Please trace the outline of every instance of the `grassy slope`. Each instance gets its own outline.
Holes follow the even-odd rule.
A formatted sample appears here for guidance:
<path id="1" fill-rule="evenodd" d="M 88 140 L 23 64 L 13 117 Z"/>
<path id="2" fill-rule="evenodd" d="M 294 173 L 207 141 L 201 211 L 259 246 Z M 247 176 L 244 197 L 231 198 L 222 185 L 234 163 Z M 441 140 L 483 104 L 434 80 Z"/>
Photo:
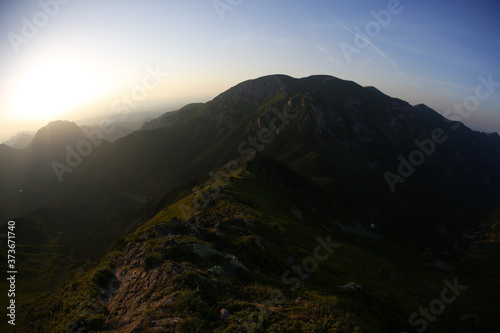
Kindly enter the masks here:
<path id="1" fill-rule="evenodd" d="M 417 328 L 407 327 L 408 316 L 440 295 L 445 277 L 451 281 L 461 272 L 445 272 L 425 269 L 423 261 L 371 240 L 346 234 L 334 226 L 329 216 L 322 216 L 293 201 L 289 195 L 265 179 L 246 172 L 234 176 L 220 191 L 220 195 L 210 201 L 201 214 L 197 211 L 191 216 L 203 219 L 194 236 L 180 229 L 177 236 L 184 252 L 176 248 L 165 250 L 161 245 L 162 238 L 154 228 L 181 216 L 179 204 L 189 205 L 206 190 L 216 186 L 208 184 L 164 209 L 122 242 L 118 252 L 112 252 L 95 267 L 78 277 L 59 294 L 39 301 L 36 308 L 26 319 L 31 326 L 27 331 L 57 332 L 71 324 L 80 324 L 84 331 L 98 330 L 107 314 L 94 296 L 105 285 L 114 264 L 132 246 L 138 244 L 148 250 L 142 259 L 145 271 L 172 261 L 181 262 L 187 269 L 168 285 L 177 291 L 177 300 L 171 306 L 154 308 L 144 314 L 144 325 L 161 317 L 181 317 L 180 331 L 191 332 L 199 331 L 236 332 L 238 327 L 261 332 L 399 332 L 403 330 L 414 332 Z M 469 332 L 477 328 L 472 320 L 458 322 L 459 314 L 472 312 L 474 307 L 494 308 L 482 281 L 476 280 L 480 275 L 470 274 L 463 277 L 459 275 L 459 281 L 468 285 L 469 289 L 450 306 L 453 311 L 442 315 L 428 328 L 428 332 Z M 282 283 L 281 277 L 290 267 L 313 254 L 319 236 L 325 239 L 329 234 L 340 246 L 305 279 L 298 289 L 292 290 L 293 284 Z M 225 261 L 217 256 L 204 261 L 185 251 L 194 244 L 206 245 L 220 252 L 235 255 L 249 270 L 240 269 L 228 276 L 219 276 L 206 272 L 209 268 Z M 490 317 L 485 316 L 481 331 L 490 332 L 494 325 Z M 228 308 L 232 314 L 227 320 L 218 320 L 219 308 Z M 286 296 L 280 301 L 269 302 L 277 288 Z M 361 289 L 353 290 L 339 287 L 351 282 L 361 285 Z M 53 311 L 49 321 L 43 313 L 49 309 Z M 497 272 L 490 272 L 488 283 L 495 279 Z M 239 220 L 252 221 L 250 226 L 242 226 Z M 302 212 L 302 219 L 293 214 L 293 210 Z M 216 281 L 217 289 L 212 288 L 208 280 Z M 168 289 L 167 286 L 158 286 L 159 290 Z M 257 236 L 262 247 L 256 246 Z M 484 268 L 488 263 L 476 263 Z M 82 318 L 91 318 L 87 323 Z"/>

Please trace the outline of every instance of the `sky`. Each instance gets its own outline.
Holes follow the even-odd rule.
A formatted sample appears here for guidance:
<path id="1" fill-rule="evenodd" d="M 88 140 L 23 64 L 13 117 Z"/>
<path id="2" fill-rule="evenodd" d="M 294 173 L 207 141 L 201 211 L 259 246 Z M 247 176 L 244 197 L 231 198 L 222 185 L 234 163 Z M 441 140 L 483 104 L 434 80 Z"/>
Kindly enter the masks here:
<path id="1" fill-rule="evenodd" d="M 424 103 L 439 112 L 460 120 L 473 129 L 488 132 L 500 132 L 500 7 L 499 1 L 441 0 L 285 0 L 32 0 L 9 1 L 0 0 L 0 143 L 23 130 L 35 131 L 54 119 L 74 120 L 116 114 L 127 108 L 132 111 L 159 109 L 169 111 L 191 102 L 206 102 L 240 82 L 270 74 L 286 74 L 298 78 L 318 74 L 328 74 L 366 86 L 375 86 L 388 95 L 416 104 Z M 468 112 L 458 115 L 456 106 L 467 106 Z"/>

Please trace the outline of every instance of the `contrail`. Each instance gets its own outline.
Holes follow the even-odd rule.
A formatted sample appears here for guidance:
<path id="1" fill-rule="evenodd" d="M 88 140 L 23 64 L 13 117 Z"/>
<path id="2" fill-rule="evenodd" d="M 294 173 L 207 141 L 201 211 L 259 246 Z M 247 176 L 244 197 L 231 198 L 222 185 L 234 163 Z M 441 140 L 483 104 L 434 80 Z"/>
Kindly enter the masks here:
<path id="1" fill-rule="evenodd" d="M 339 64 L 334 58 L 331 54 L 336 52 L 331 52 L 328 50 L 320 46 L 317 46 L 317 47 L 319 51 L 328 55 L 328 59 L 335 63 L 338 67 Z"/>
<path id="2" fill-rule="evenodd" d="M 360 70 L 373 59 L 373 56 L 371 57 L 361 65 L 359 66 L 358 70 Z"/>
<path id="3" fill-rule="evenodd" d="M 394 67 L 400 71 L 401 71 L 400 67 L 388 56 L 381 50 L 371 42 L 367 39 L 348 28 L 346 25 L 332 14 L 328 13 L 331 17 L 335 20 L 347 31 L 351 33 L 362 40 L 370 46 L 380 55 L 390 62 Z"/>
<path id="4" fill-rule="evenodd" d="M 341 25 L 344 29 L 362 40 L 370 46 L 371 46 L 374 51 L 381 56 L 391 63 L 403 76 L 409 79 L 411 78 L 403 71 L 401 69 L 397 64 L 395 61 L 394 61 L 375 45 L 367 39 L 355 32 L 348 28 L 345 24 L 332 14 L 328 12 L 326 13 L 331 16 L 337 23 Z M 360 67 L 364 66 L 366 63 L 360 66 Z M 410 84 L 414 85 L 413 83 Z"/>

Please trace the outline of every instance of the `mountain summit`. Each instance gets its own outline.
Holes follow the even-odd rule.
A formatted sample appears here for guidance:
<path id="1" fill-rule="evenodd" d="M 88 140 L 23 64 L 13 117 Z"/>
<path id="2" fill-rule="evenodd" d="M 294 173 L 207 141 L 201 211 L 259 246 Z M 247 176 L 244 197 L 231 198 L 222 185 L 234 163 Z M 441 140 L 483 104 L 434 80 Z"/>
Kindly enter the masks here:
<path id="1" fill-rule="evenodd" d="M 459 210 L 464 214 L 473 214 L 496 207 L 500 197 L 500 139 L 496 136 L 475 132 L 462 125 L 458 126 L 424 105 L 413 106 L 399 99 L 390 97 L 371 87 L 363 87 L 353 82 L 325 75 L 318 75 L 297 79 L 284 75 L 271 75 L 240 83 L 206 103 L 191 104 L 146 123 L 140 130 L 113 143 L 93 147 L 92 154 L 82 159 L 82 165 L 63 175 L 61 187 L 51 165 L 55 161 L 63 164 L 70 148 L 75 149 L 77 144 L 86 137 L 78 126 L 69 122 L 53 122 L 38 132 L 30 146 L 18 156 L 24 167 L 11 175 L 3 174 L 8 191 L 32 186 L 26 179 L 38 182 L 32 175 L 44 168 L 44 179 L 52 179 L 54 184 L 43 181 L 46 190 L 37 185 L 36 197 L 43 197 L 43 191 L 48 191 L 46 198 L 53 198 L 53 192 L 64 194 L 69 184 L 74 189 L 80 186 L 88 193 L 99 192 L 105 188 L 108 194 L 126 192 L 142 197 L 153 197 L 203 175 L 235 158 L 250 153 L 261 153 L 279 161 L 316 182 L 335 195 L 340 202 L 358 212 L 370 212 L 373 206 L 383 207 L 384 214 L 377 217 L 382 225 L 390 225 L 387 230 L 417 226 L 434 219 L 420 209 L 414 213 L 412 207 L 425 206 L 431 211 L 439 205 L 439 211 Z M 405 215 L 407 223 L 395 222 Z M 87 182 L 89 178 L 99 180 L 99 184 Z M 388 209 L 395 205 L 401 209 Z"/>
<path id="2" fill-rule="evenodd" d="M 54 122 L 39 131 L 28 148 L 21 150 L 0 146 L 0 178 L 4 186 L 0 192 L 0 218 L 18 218 L 24 243 L 36 243 L 25 254 L 28 259 L 47 252 L 46 266 L 28 267 L 34 292 L 51 287 L 61 292 L 48 298 L 43 306 L 26 305 L 30 310 L 27 332 L 46 332 L 47 318 L 58 323 L 52 331 L 140 331 L 149 328 L 156 331 L 211 331 L 230 332 L 245 328 L 266 331 L 289 331 L 298 326 L 303 331 L 328 331 L 325 327 L 344 327 L 343 331 L 395 331 L 406 325 L 405 314 L 420 306 L 416 298 L 431 299 L 437 288 L 423 288 L 418 284 L 428 268 L 464 273 L 478 289 L 471 293 L 479 305 L 484 294 L 466 258 L 480 247 L 487 253 L 475 265 L 484 270 L 496 252 L 489 247 L 484 233 L 495 228 L 497 215 L 493 214 L 487 225 L 481 224 L 500 203 L 500 137 L 472 131 L 462 124 L 450 121 L 423 104 L 415 106 L 371 88 L 323 74 L 298 79 L 283 75 L 272 75 L 240 83 L 208 102 L 190 104 L 145 123 L 141 129 L 112 143 L 103 140 L 78 156 L 78 163 L 70 163 L 89 135 L 72 122 Z M 304 265 L 311 274 L 298 274 L 297 258 L 309 257 L 321 245 L 333 262 Z M 70 282 L 59 290 L 55 273 L 68 271 Z M 71 169 L 58 178 L 54 173 L 54 161 Z M 249 319 L 258 308 L 266 309 L 259 325 Z M 368 315 L 370 307 L 383 308 L 388 300 L 387 313 Z M 344 244 L 338 255 L 334 255 L 333 238 Z M 438 282 L 446 279 L 441 271 L 431 274 Z M 281 289 L 286 297 L 272 296 L 275 288 Z M 269 297 L 278 302 L 260 306 Z M 94 259 L 99 264 L 82 266 Z M 43 271 L 53 272 L 38 279 Z"/>

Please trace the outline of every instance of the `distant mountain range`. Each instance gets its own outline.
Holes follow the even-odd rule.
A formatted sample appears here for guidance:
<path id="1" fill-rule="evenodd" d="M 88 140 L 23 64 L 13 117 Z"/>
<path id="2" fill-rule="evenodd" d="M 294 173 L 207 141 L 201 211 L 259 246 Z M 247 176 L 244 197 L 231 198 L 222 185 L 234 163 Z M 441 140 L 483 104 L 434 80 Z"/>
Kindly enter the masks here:
<path id="1" fill-rule="evenodd" d="M 372 206 L 403 207 L 409 201 L 411 206 L 425 205 L 431 212 L 433 205 L 463 212 L 492 209 L 498 204 L 500 193 L 500 138 L 496 135 L 475 132 L 462 125 L 457 129 L 437 113 L 424 105 L 412 106 L 405 102 L 388 96 L 372 88 L 363 88 L 355 83 L 327 76 L 314 76 L 302 79 L 274 75 L 241 83 L 206 104 L 192 104 L 147 122 L 142 129 L 120 139 L 112 145 L 89 143 L 90 156 L 81 156 L 81 164 L 76 168 L 67 164 L 67 159 L 79 161 L 78 144 L 89 140 L 76 125 L 66 122 L 53 122 L 39 132 L 30 146 L 18 153 L 2 148 L 2 188 L 0 197 L 12 207 L 19 207 L 14 198 L 23 190 L 23 204 L 29 203 L 65 195 L 65 188 L 81 183 L 89 191 L 96 191 L 101 186 L 111 191 L 129 191 L 145 197 L 161 195 L 164 191 L 206 174 L 211 170 L 243 154 L 257 151 L 278 160 L 336 194 L 339 200 L 361 212 L 370 210 Z M 408 159 L 412 152 L 419 149 L 414 140 L 425 142 L 431 138 L 434 129 L 440 129 L 447 138 L 404 182 L 394 182 L 395 193 L 391 192 L 385 172 L 397 175 L 401 157 Z M 415 215 L 402 212 L 398 208 L 379 217 L 386 221 L 405 215 L 411 215 L 410 220 L 427 218 L 421 209 Z M 97 131 L 104 136 L 123 131 L 121 127 L 115 127 L 110 131 Z M 101 179 L 100 183 L 86 184 L 88 179 Z M 54 161 L 59 164 L 59 172 L 55 171 Z M 88 134 L 93 129 L 83 127 Z M 19 213 L 29 211 L 20 207 Z"/>
<path id="2" fill-rule="evenodd" d="M 104 139 L 108 141 L 113 142 L 120 138 L 125 136 L 141 128 L 145 122 L 151 120 L 164 113 L 160 111 L 143 111 L 122 115 L 113 115 L 93 117 L 76 121 L 75 123 L 85 130 L 90 131 L 94 128 L 99 128 L 101 123 L 105 121 L 108 123 L 112 123 L 114 127 L 112 132 L 104 133 Z M 28 131 L 22 131 L 17 134 L 2 144 L 18 149 L 24 149 L 30 144 L 36 133 Z"/>
<path id="3" fill-rule="evenodd" d="M 23 131 L 18 133 L 7 141 L 2 144 L 4 144 L 11 147 L 19 149 L 23 149 L 27 147 L 30 144 L 34 137 L 35 133 L 27 131 Z"/>
<path id="4" fill-rule="evenodd" d="M 294 324 L 309 332 L 306 318 L 321 313 L 315 331 L 322 332 L 321 325 L 346 325 L 337 332 L 402 331 L 413 306 L 419 309 L 410 288 L 422 289 L 426 303 L 433 290 L 419 287 L 417 280 L 424 277 L 426 268 L 406 263 L 415 255 L 434 267 L 457 267 L 470 252 L 471 242 L 481 247 L 494 224 L 493 210 L 500 206 L 500 136 L 476 132 L 459 123 L 451 122 L 423 104 L 414 106 L 369 87 L 322 74 L 300 79 L 282 75 L 272 75 L 240 83 L 209 102 L 192 104 L 147 121 L 139 128 L 120 124 L 80 127 L 71 122 L 55 121 L 40 130 L 23 150 L 0 144 L 0 220 L 17 219 L 20 241 L 30 245 L 25 254 L 28 259 L 47 252 L 45 267 L 30 267 L 31 275 L 51 268 L 53 275 L 31 280 L 27 292 L 35 293 L 60 288 L 63 282 L 84 284 L 96 278 L 103 294 L 91 300 L 90 324 L 78 319 L 77 296 L 68 285 L 62 294 L 76 302 L 70 305 L 65 299 L 49 297 L 46 306 L 58 320 L 53 331 L 143 331 L 148 327 L 167 332 L 182 328 L 185 332 L 204 325 L 222 332 L 233 332 L 251 312 L 251 281 L 257 281 L 264 301 L 267 288 L 289 288 L 278 282 L 290 256 L 307 257 L 318 236 L 333 232 L 344 247 L 335 262 L 320 269 L 319 276 L 306 283 L 309 289 L 291 290 L 288 296 L 309 298 L 313 311 L 298 301 L 286 307 L 275 305 L 258 330 L 291 331 Z M 168 307 L 160 308 L 148 319 L 142 312 L 127 307 L 145 297 L 155 304 L 152 293 Z M 41 307 L 31 313 L 27 331 L 41 331 L 49 324 Z M 213 314 L 198 312 L 196 304 L 178 303 L 177 297 L 196 300 L 194 284 L 203 289 L 198 305 Z M 389 297 L 388 311 L 369 318 L 359 314 L 372 306 L 381 307 Z M 150 290 L 144 283 L 183 275 L 182 286 L 169 281 Z M 335 286 L 349 284 L 348 278 L 360 280 L 364 291 L 357 294 Z M 377 285 L 393 276 L 405 291 L 395 289 L 377 290 Z M 233 313 L 232 319 L 219 322 L 210 302 Z M 244 292 L 228 291 L 226 296 L 213 296 L 219 290 L 232 290 L 239 282 L 247 286 Z M 323 295 L 326 306 L 347 320 L 330 319 L 321 304 Z M 460 321 L 450 317 L 443 321 L 450 325 L 435 330 L 443 333 Z M 142 276 L 141 287 L 134 287 L 129 279 L 132 273 Z M 352 270 L 362 274 L 377 274 L 373 282 L 348 272 Z M 407 264 L 418 278 L 400 275 Z M 95 265 L 81 266 L 88 259 L 99 260 Z M 334 305 L 334 295 L 340 295 L 342 306 Z M 136 300 L 122 296 L 129 293 L 139 295 Z M 466 242 L 461 235 L 476 234 Z M 108 287 L 108 281 L 116 281 L 116 287 Z M 358 256 L 352 263 L 347 262 L 349 256 Z M 332 288 L 317 287 L 332 282 Z M 472 285 L 476 276 L 469 271 Z M 493 325 L 489 316 L 484 325 Z M 490 261 L 485 255 L 481 265 Z M 101 277 L 95 275 L 104 266 Z M 304 241 L 293 242 L 303 235 Z"/>

